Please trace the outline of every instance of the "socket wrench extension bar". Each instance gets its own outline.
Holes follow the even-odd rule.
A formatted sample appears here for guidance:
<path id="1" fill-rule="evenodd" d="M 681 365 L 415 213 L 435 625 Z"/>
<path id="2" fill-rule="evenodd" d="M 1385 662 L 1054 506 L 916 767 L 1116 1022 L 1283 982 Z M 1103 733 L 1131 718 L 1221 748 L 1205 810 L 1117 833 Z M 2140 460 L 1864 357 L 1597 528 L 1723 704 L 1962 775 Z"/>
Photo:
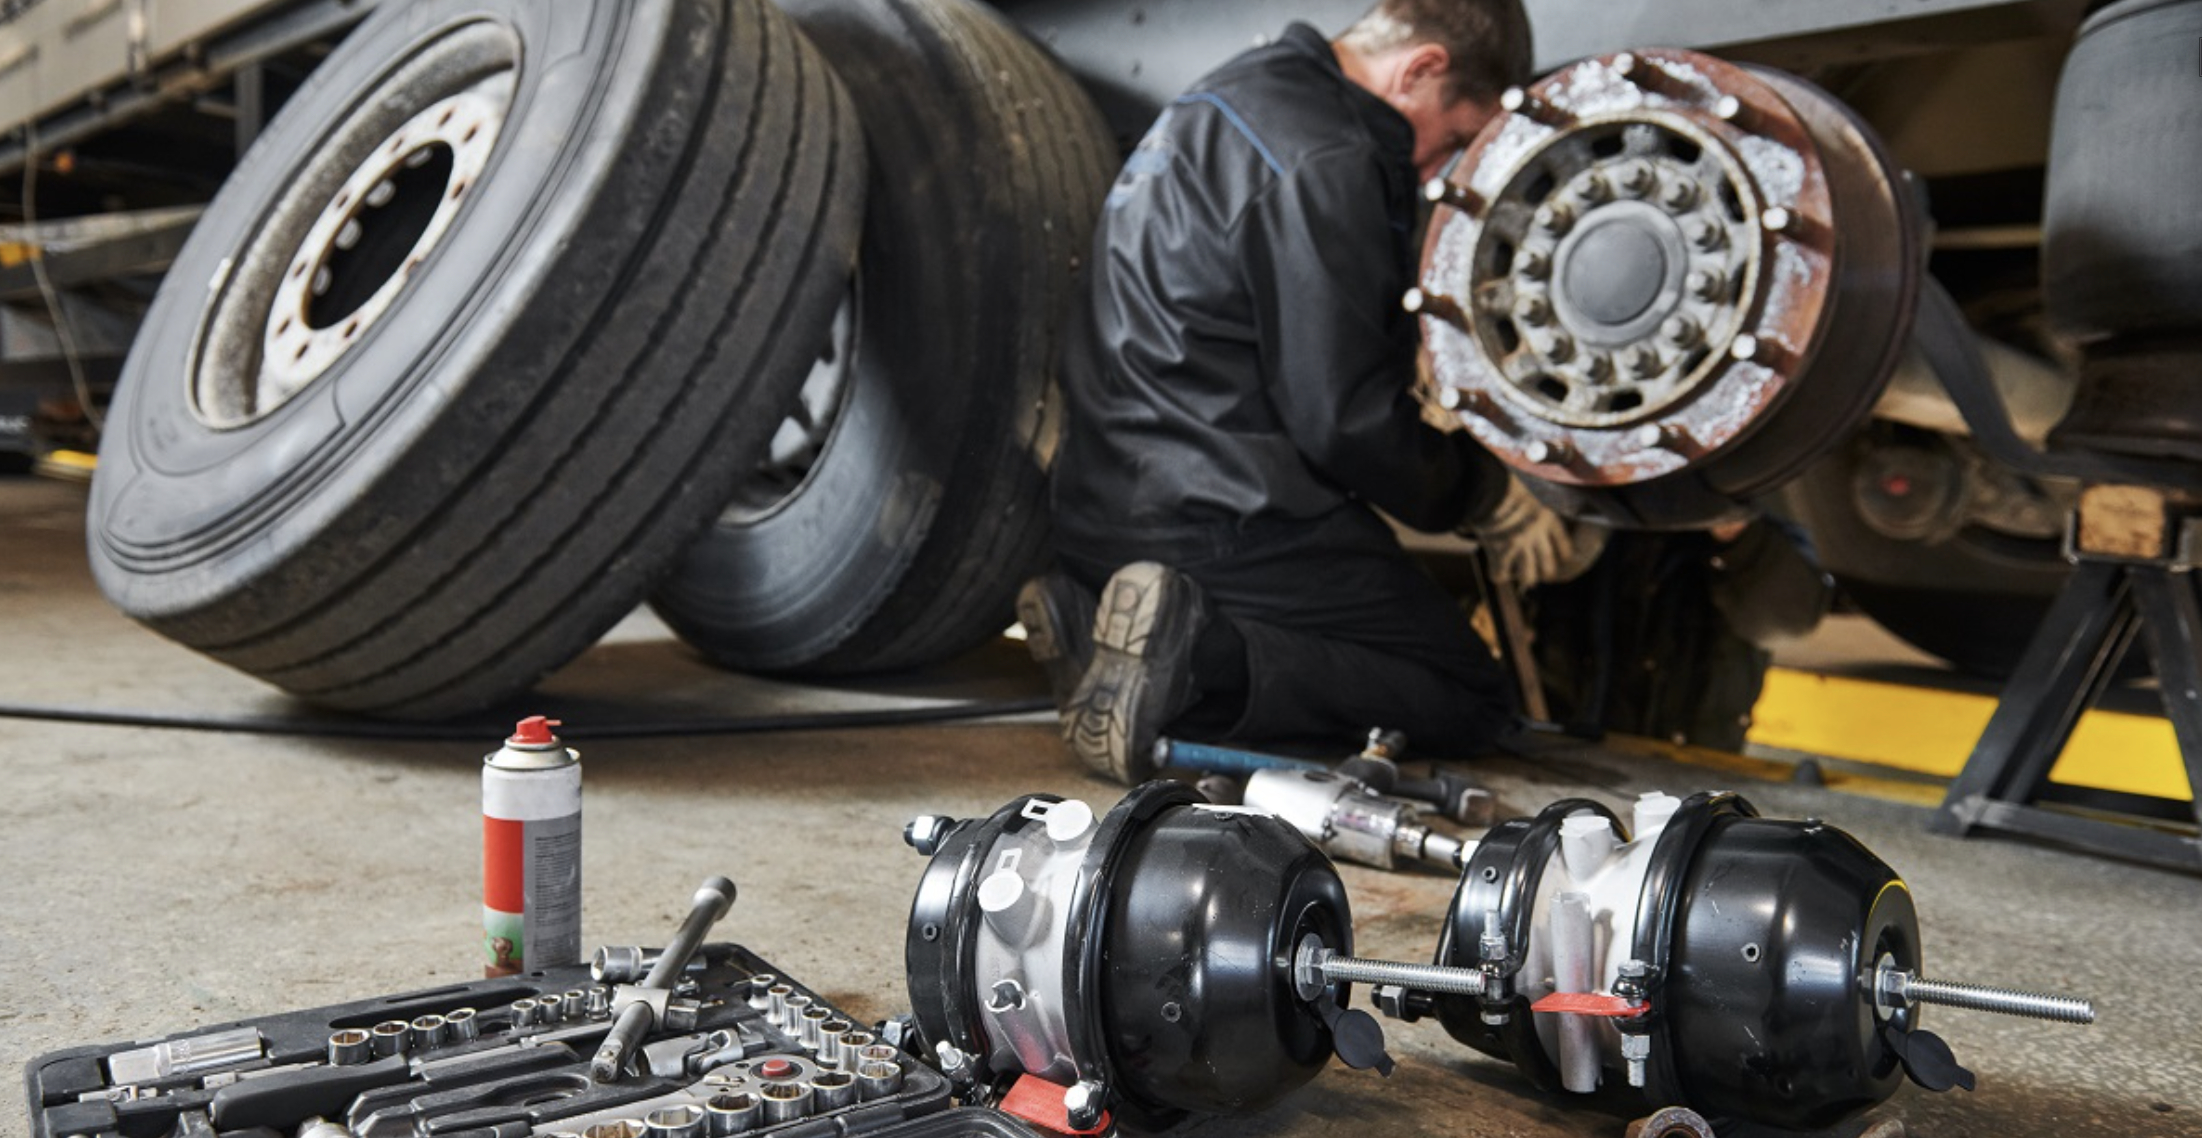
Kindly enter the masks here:
<path id="1" fill-rule="evenodd" d="M 729 911 L 737 893 L 733 881 L 716 875 L 706 880 L 694 894 L 691 909 L 671 943 L 667 945 L 638 987 L 651 992 L 669 992 L 708 931 Z M 591 1062 L 591 1076 L 599 1083 L 619 1082 L 642 1036 L 653 1027 L 661 1012 L 646 999 L 635 999 L 619 1007 L 612 1027 Z"/>

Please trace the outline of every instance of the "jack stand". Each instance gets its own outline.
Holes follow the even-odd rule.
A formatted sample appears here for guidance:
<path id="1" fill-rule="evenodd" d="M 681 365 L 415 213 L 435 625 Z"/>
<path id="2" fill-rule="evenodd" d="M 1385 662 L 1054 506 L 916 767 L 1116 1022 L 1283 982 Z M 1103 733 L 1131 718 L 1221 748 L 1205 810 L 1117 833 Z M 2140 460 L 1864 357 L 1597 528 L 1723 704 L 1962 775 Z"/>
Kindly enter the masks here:
<path id="1" fill-rule="evenodd" d="M 2192 873 L 2202 873 L 2202 839 L 2137 824 L 2162 816 L 2202 825 L 2202 571 L 2202 504 L 2194 496 L 2141 487 L 2097 485 L 2084 492 L 2067 545 L 2078 566 L 2031 642 L 1974 751 L 1929 825 L 1933 831 L 1960 837 L 1983 830 L 2042 838 L 2080 849 Z M 2190 801 L 2081 791 L 2051 783 L 2049 773 L 2085 711 L 2100 698 L 2138 634 L 2150 654 L 2188 776 Z M 2101 819 L 2041 808 L 2037 801 L 2056 801 L 2136 815 L 2131 821 Z"/>

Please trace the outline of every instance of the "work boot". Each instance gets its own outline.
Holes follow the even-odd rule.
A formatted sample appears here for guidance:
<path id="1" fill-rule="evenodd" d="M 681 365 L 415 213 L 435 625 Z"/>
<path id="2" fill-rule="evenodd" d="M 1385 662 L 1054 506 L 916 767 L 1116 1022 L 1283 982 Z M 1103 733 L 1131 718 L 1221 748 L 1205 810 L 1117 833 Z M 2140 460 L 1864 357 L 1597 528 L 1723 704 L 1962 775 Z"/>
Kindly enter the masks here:
<path id="1" fill-rule="evenodd" d="M 1069 702 L 1095 654 L 1092 630 L 1097 603 L 1090 591 L 1062 571 L 1055 571 L 1027 580 L 1017 594 L 1015 612 L 1026 633 L 1026 648 L 1047 675 L 1055 705 L 1068 721 Z"/>
<path id="2" fill-rule="evenodd" d="M 1106 583 L 1093 624 L 1094 657 L 1066 706 L 1064 734 L 1073 752 L 1090 768 L 1129 786 L 1143 782 L 1156 772 L 1154 749 L 1164 727 L 1194 704 L 1200 693 L 1192 669 L 1193 647 L 1209 616 L 1204 594 L 1190 578 L 1155 562 L 1139 562 L 1123 567 Z"/>

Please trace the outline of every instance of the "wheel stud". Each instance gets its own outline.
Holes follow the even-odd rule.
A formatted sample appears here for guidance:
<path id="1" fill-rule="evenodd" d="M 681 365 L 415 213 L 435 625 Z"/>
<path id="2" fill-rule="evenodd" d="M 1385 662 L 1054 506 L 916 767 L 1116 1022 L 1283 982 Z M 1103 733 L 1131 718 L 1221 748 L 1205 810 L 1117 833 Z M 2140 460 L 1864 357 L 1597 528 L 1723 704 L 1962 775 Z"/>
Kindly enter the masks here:
<path id="1" fill-rule="evenodd" d="M 1468 330 L 1470 323 L 1458 302 L 1451 297 L 1417 287 L 1409 289 L 1402 299 L 1402 308 L 1413 316 L 1427 316 L 1444 322 L 1464 331 Z"/>
<path id="2" fill-rule="evenodd" d="M 1500 103 L 1502 109 L 1508 113 L 1519 115 L 1548 126 L 1563 127 L 1574 123 L 1574 116 L 1568 112 L 1534 96 L 1522 88 L 1508 88 L 1501 96 Z"/>
<path id="3" fill-rule="evenodd" d="M 1435 178 L 1426 183 L 1423 188 L 1423 196 L 1430 203 L 1448 206 L 1475 219 L 1481 219 L 1487 204 L 1482 197 L 1470 188 L 1442 178 Z"/>

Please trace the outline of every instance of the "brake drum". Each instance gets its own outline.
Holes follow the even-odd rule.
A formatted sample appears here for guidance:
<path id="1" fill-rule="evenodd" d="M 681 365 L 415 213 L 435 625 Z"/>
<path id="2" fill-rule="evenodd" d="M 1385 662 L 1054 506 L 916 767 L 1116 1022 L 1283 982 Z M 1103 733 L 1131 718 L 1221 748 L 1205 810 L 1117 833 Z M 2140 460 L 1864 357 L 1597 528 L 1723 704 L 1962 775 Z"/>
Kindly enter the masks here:
<path id="1" fill-rule="evenodd" d="M 1675 49 L 1589 58 L 1504 97 L 1504 109 L 1447 178 L 1428 187 L 1436 203 L 1419 285 L 1405 301 L 1420 317 L 1439 400 L 1485 445 L 1571 514 L 1637 528 L 1692 528 L 1750 516 L 1752 501 L 1788 482 L 1863 420 L 1883 390 L 1908 337 L 1923 261 L 1922 218 L 1908 181 L 1866 126 L 1832 96 L 1792 76 Z"/>

